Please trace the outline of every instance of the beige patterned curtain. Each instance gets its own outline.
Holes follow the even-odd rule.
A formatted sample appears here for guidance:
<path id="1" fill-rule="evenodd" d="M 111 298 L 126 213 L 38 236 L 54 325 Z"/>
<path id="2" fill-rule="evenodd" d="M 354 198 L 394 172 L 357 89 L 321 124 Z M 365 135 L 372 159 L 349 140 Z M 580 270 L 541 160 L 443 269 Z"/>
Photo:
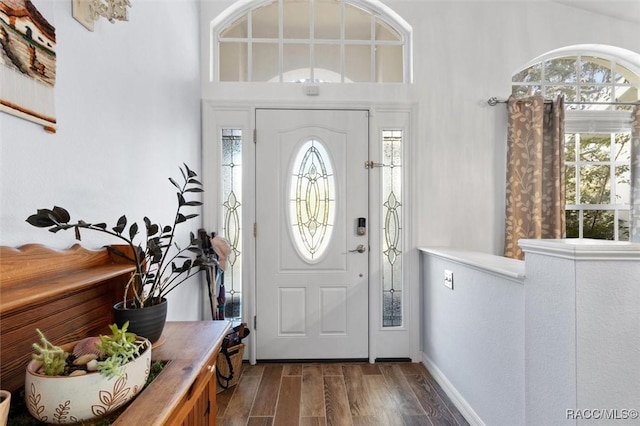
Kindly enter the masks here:
<path id="1" fill-rule="evenodd" d="M 635 105 L 632 112 L 631 155 L 631 206 L 630 229 L 630 241 L 640 243 L 640 105 Z"/>
<path id="2" fill-rule="evenodd" d="M 553 102 L 545 102 L 542 96 L 534 96 L 522 99 L 515 99 L 512 95 L 508 101 L 508 143 L 507 166 L 505 256 L 522 260 L 524 256 L 518 244 L 518 240 L 524 238 L 536 239 L 541 238 L 564 238 L 566 226 L 565 217 L 564 118 L 564 101 L 562 97 Z"/>

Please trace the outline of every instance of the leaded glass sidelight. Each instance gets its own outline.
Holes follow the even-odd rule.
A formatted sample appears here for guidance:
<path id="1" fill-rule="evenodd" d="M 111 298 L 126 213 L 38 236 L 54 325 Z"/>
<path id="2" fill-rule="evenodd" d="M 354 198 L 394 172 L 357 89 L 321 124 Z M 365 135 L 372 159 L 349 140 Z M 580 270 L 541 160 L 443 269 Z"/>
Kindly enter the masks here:
<path id="1" fill-rule="evenodd" d="M 289 219 L 293 240 L 298 252 L 304 260 L 310 263 L 318 261 L 322 256 L 329 244 L 334 224 L 335 210 L 335 195 L 336 191 L 333 165 L 325 147 L 320 141 L 311 139 L 301 145 L 292 166 L 289 185 Z"/>
<path id="2" fill-rule="evenodd" d="M 383 152 L 382 165 L 382 198 L 383 202 L 382 209 L 383 215 L 382 230 L 383 312 L 383 327 L 389 327 L 402 326 L 402 292 L 403 288 L 402 271 L 402 176 L 402 152 L 403 130 L 383 130 L 382 135 Z"/>
<path id="3" fill-rule="evenodd" d="M 226 269 L 224 275 L 225 297 L 225 318 L 232 319 L 240 319 L 242 315 L 242 281 L 241 277 L 242 257 L 241 233 L 242 227 L 242 158 L 241 154 L 242 148 L 242 129 L 222 129 L 222 142 L 221 181 L 222 185 L 221 198 L 221 215 L 222 219 L 221 230 L 221 236 L 229 241 L 231 248 Z"/>

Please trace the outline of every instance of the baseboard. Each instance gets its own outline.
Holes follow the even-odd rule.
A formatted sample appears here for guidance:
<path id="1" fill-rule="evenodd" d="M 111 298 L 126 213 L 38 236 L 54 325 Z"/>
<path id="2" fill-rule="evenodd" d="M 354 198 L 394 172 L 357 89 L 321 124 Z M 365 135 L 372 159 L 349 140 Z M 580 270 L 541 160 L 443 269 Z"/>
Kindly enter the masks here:
<path id="1" fill-rule="evenodd" d="M 426 354 L 422 353 L 422 362 L 436 381 L 441 387 L 462 415 L 469 423 L 472 426 L 486 426 L 482 420 L 453 385 L 446 377 L 443 373 L 429 358 Z"/>

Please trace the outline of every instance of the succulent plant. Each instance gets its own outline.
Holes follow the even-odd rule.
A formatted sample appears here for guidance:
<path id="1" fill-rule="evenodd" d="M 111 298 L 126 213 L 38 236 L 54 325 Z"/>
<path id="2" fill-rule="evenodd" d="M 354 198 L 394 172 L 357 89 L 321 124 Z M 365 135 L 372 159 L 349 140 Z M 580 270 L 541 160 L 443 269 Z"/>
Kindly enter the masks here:
<path id="1" fill-rule="evenodd" d="M 141 341 L 136 340 L 136 335 L 127 331 L 129 323 L 128 321 L 119 329 L 115 323 L 109 326 L 113 334 L 106 336 L 101 335 L 99 347 L 106 355 L 106 359 L 98 361 L 98 371 L 102 374 L 108 377 L 121 376 L 124 370 L 124 365 L 138 356 L 143 345 Z"/>
<path id="2" fill-rule="evenodd" d="M 137 339 L 136 335 L 127 331 L 129 325 L 128 321 L 120 328 L 115 324 L 110 325 L 111 334 L 83 339 L 76 344 L 82 346 L 76 351 L 75 346 L 72 352 L 78 361 L 81 357 L 87 360 L 75 364 L 81 366 L 83 370 L 96 371 L 109 378 L 122 376 L 125 364 L 137 358 L 145 345 L 145 341 Z M 55 376 L 65 374 L 69 354 L 60 347 L 53 345 L 39 329 L 36 329 L 42 344 L 34 343 L 33 347 L 36 352 L 31 356 L 42 363 L 41 371 L 48 376 Z M 75 370 L 71 373 L 84 373 L 85 371 Z M 89 363 L 94 363 L 96 368 L 88 367 Z M 86 349 L 92 345 L 95 347 L 92 351 Z"/>
<path id="3" fill-rule="evenodd" d="M 65 370 L 66 360 L 69 354 L 59 347 L 52 344 L 38 328 L 36 330 L 41 340 L 42 345 L 35 343 L 32 346 L 36 352 L 32 356 L 33 359 L 42 362 L 42 369 L 45 374 L 49 376 L 54 376 L 62 374 Z"/>

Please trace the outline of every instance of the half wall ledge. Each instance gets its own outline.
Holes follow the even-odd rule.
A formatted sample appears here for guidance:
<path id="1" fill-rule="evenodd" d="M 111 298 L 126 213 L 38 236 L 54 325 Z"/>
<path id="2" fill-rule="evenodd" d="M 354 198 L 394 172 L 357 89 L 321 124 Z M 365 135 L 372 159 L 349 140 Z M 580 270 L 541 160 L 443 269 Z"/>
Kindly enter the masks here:
<path id="1" fill-rule="evenodd" d="M 486 253 L 470 251 L 448 247 L 420 247 L 419 251 L 430 254 L 483 271 L 499 275 L 507 278 L 519 280 L 524 280 L 525 274 L 525 265 L 524 261 Z"/>

